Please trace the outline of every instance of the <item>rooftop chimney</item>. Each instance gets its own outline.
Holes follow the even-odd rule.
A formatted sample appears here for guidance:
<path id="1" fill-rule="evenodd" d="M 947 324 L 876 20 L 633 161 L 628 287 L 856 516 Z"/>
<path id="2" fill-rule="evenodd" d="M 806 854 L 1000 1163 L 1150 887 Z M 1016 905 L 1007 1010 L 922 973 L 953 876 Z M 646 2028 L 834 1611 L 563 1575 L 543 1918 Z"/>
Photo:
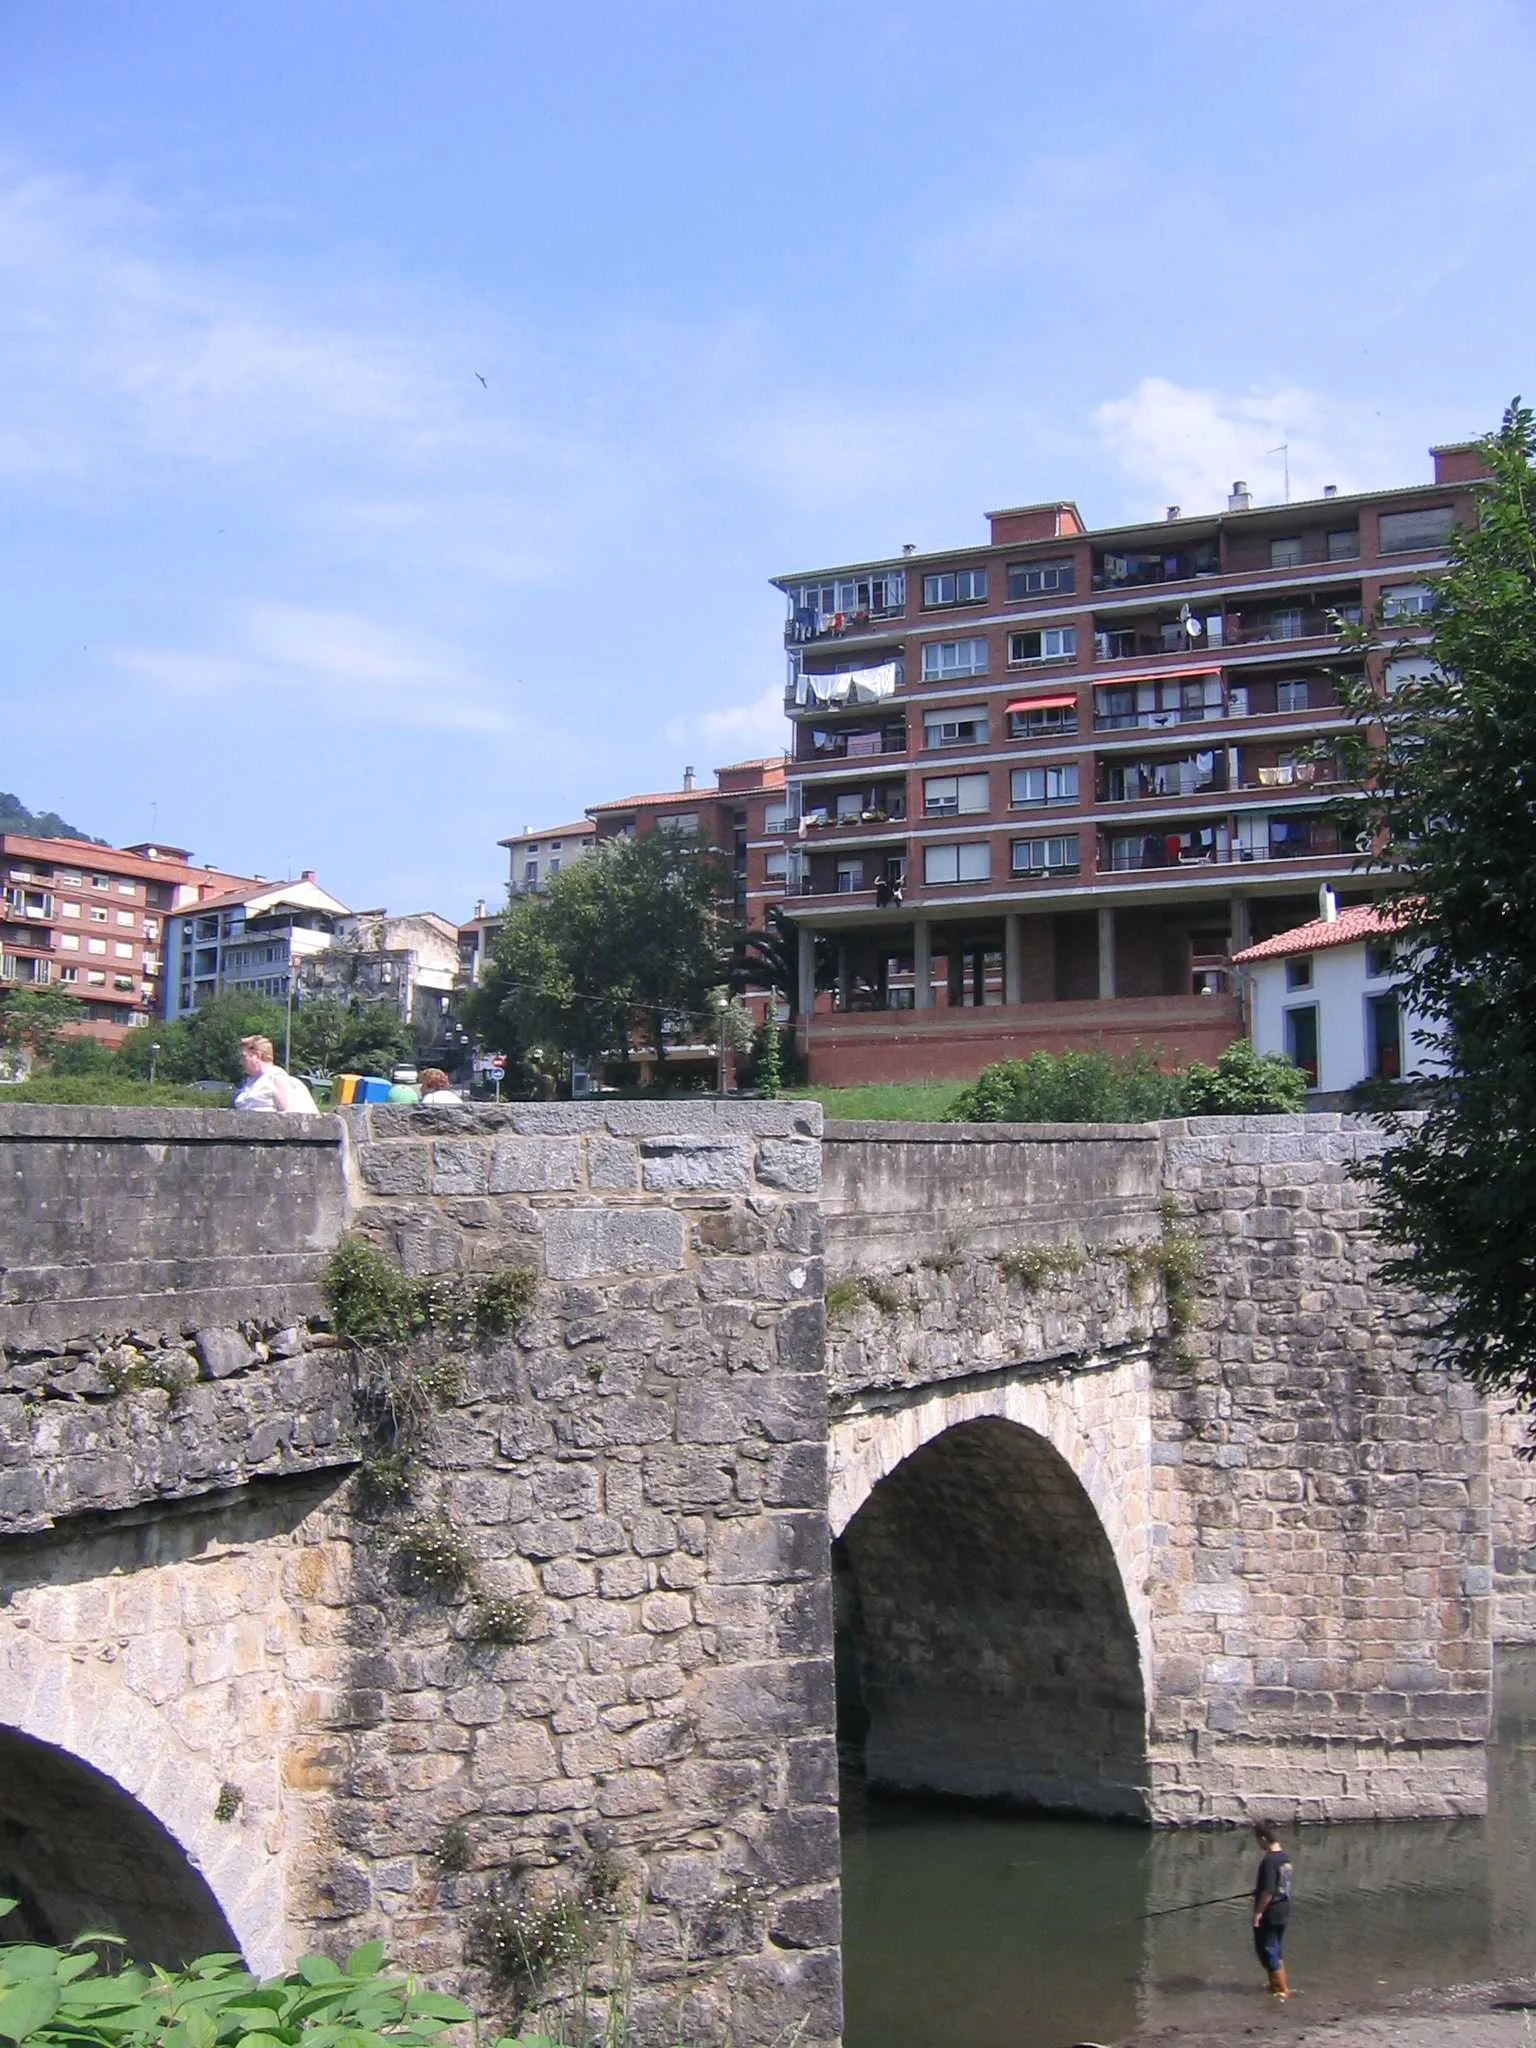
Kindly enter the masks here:
<path id="1" fill-rule="evenodd" d="M 484 918 L 486 910 L 485 899 L 476 899 L 473 914 L 474 919 L 479 920 Z"/>
<path id="2" fill-rule="evenodd" d="M 1228 503 L 1228 512 L 1247 512 L 1251 507 L 1251 496 L 1246 481 L 1238 480 L 1234 482 Z"/>
<path id="3" fill-rule="evenodd" d="M 314 883 L 316 879 L 316 875 L 314 870 L 305 869 L 301 873 L 301 879 L 303 882 Z"/>
<path id="4" fill-rule="evenodd" d="M 683 781 L 683 792 L 692 792 L 695 787 L 695 769 L 691 764 L 684 768 Z"/>
<path id="5" fill-rule="evenodd" d="M 1324 883 L 1319 889 L 1319 910 L 1321 921 L 1325 923 L 1331 923 L 1337 920 L 1337 904 L 1333 891 Z"/>
<path id="6" fill-rule="evenodd" d="M 1331 483 L 1324 486 L 1322 495 L 1325 499 L 1334 498 L 1338 495 L 1338 488 L 1336 484 Z"/>
<path id="7" fill-rule="evenodd" d="M 1171 504 L 1167 507 L 1166 514 L 1166 519 L 1171 522 L 1180 518 L 1181 514 L 1181 506 L 1177 504 Z"/>
<path id="8" fill-rule="evenodd" d="M 902 552 L 904 557 L 912 557 L 917 551 L 917 544 L 910 542 L 902 543 Z"/>

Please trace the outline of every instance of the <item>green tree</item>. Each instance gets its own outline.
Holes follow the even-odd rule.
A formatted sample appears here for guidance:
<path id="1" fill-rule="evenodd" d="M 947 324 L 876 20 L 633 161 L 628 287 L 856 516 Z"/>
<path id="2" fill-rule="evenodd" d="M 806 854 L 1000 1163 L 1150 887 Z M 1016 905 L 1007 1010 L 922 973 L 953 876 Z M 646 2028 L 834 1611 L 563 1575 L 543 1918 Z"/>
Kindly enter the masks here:
<path id="1" fill-rule="evenodd" d="M 1176 1113 L 1191 1116 L 1257 1115 L 1293 1112 L 1304 1108 L 1307 1076 L 1290 1059 L 1278 1054 L 1257 1054 L 1248 1039 L 1239 1039 L 1225 1049 L 1213 1069 L 1195 1061 L 1181 1073 L 1173 1107 Z"/>
<path id="2" fill-rule="evenodd" d="M 586 858 L 562 871 L 543 895 L 512 902 L 483 984 L 466 1006 L 466 1021 L 482 1042 L 530 1058 L 537 1048 L 583 1059 L 616 1052 L 627 1060 L 634 1043 L 648 1045 L 664 1063 L 668 1044 L 702 1035 L 713 1043 L 711 991 L 728 978 L 730 873 L 718 854 L 697 840 L 654 834 L 600 842 Z"/>
<path id="3" fill-rule="evenodd" d="M 1374 1169 L 1383 1235 L 1393 1251 L 1383 1277 L 1413 1284 L 1435 1301 L 1443 1354 L 1481 1385 L 1536 1403 L 1536 471 L 1536 418 L 1517 400 L 1484 446 L 1491 473 L 1474 527 L 1452 534 L 1449 573 L 1437 584 L 1430 647 L 1416 647 L 1387 690 L 1350 689 L 1357 730 L 1341 755 L 1345 772 L 1370 784 L 1345 810 L 1346 827 L 1370 845 L 1398 926 L 1401 984 L 1411 1007 L 1427 1019 L 1448 1071 L 1427 1087 L 1424 1120 L 1390 1119 L 1395 1141 Z M 1392 656 L 1379 619 L 1364 639 Z"/>
<path id="4" fill-rule="evenodd" d="M 732 952 L 732 983 L 735 988 L 774 993 L 789 1005 L 792 1018 L 800 1015 L 799 964 L 799 929 L 778 906 L 769 906 L 762 929 L 737 933 Z M 818 932 L 812 942 L 816 992 L 829 991 L 836 983 L 836 950 L 832 941 Z"/>
<path id="5" fill-rule="evenodd" d="M 352 1072 L 386 1076 L 393 1066 L 412 1060 L 413 1032 L 400 1018 L 395 1004 L 387 999 L 371 1003 L 320 996 L 294 1007 L 291 1064 L 296 1071 L 325 1073 Z"/>
<path id="6" fill-rule="evenodd" d="M 50 987 L 11 987 L 0 993 L 0 1048 L 13 1055 L 28 1051 L 36 1061 L 47 1061 L 67 1026 L 83 1020 L 87 1011 L 79 998 L 64 990 Z"/>

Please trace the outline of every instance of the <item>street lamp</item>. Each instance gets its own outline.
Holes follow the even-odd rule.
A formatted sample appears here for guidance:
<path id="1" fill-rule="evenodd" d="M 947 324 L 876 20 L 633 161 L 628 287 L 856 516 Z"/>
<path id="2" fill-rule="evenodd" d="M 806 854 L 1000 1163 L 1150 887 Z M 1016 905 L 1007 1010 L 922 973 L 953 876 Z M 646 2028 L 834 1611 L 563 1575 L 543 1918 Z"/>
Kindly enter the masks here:
<path id="1" fill-rule="evenodd" d="M 150 1056 L 149 1073 L 149 1087 L 152 1096 L 155 1084 L 157 1059 L 162 1049 L 159 1042 L 151 1042 L 149 1049 Z"/>
<path id="2" fill-rule="evenodd" d="M 717 1095 L 723 1098 L 726 1092 L 726 1019 L 730 1004 L 729 996 L 722 994 L 716 998 L 718 1018 L 717 1071 Z"/>

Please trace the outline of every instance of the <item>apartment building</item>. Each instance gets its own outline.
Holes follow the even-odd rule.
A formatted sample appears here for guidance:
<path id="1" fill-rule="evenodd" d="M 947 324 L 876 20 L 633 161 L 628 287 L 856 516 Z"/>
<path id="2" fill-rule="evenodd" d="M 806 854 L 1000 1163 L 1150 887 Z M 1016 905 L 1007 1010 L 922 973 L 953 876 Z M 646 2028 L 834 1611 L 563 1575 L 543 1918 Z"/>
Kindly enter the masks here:
<path id="1" fill-rule="evenodd" d="M 783 880 L 807 971 L 815 934 L 836 943 L 838 993 L 800 1018 L 814 1080 L 971 1076 L 986 1060 L 1084 1044 L 1155 1049 L 1170 1060 L 1213 1059 L 1241 1030 L 1231 956 L 1312 916 L 1324 883 L 1346 904 L 1368 898 L 1371 882 L 1329 818 L 1328 736 L 1344 729 L 1337 679 L 1361 661 L 1340 642 L 1340 628 L 1382 611 L 1406 661 L 1425 632 L 1449 530 L 1469 517 L 1481 460 L 1474 445 L 1435 448 L 1431 484 L 1259 506 L 1240 482 L 1220 512 L 1091 531 L 1069 501 L 992 512 L 986 541 L 974 546 L 774 578 L 788 601 L 786 709 L 795 734 L 783 824 L 749 849 L 749 897 L 766 906 Z M 1390 689 L 1392 661 L 1376 662 L 1375 685 Z"/>
<path id="2" fill-rule="evenodd" d="M 212 996 L 230 991 L 285 1002 L 305 965 L 327 950 L 350 915 L 348 908 L 318 885 L 313 871 L 306 870 L 297 882 L 249 882 L 174 913 L 165 920 L 164 1014 L 171 1019 L 186 1015 Z"/>
<path id="3" fill-rule="evenodd" d="M 595 828 L 590 817 L 578 822 L 535 831 L 525 827 L 524 832 L 497 842 L 508 851 L 509 866 L 508 889 L 510 898 L 542 893 L 559 873 L 589 851 L 594 842 Z"/>
<path id="4" fill-rule="evenodd" d="M 701 838 L 732 864 L 735 914 L 739 922 L 759 927 L 771 891 L 752 887 L 755 872 L 759 885 L 772 866 L 771 850 L 763 844 L 770 833 L 778 840 L 787 818 L 786 759 L 781 755 L 730 764 L 716 769 L 714 786 L 699 786 L 693 767 L 685 768 L 681 790 L 623 798 L 587 807 L 599 840 L 654 831 Z M 750 854 L 755 844 L 760 857 L 755 865 Z"/>
<path id="5" fill-rule="evenodd" d="M 175 912 L 242 885 L 242 878 L 193 865 L 188 850 L 143 843 L 117 850 L 87 841 L 0 833 L 0 981 L 9 986 L 53 986 L 78 997 L 82 1006 L 79 1024 L 69 1029 L 115 1047 L 130 1029 L 146 1024 L 161 1011 L 167 922 Z"/>

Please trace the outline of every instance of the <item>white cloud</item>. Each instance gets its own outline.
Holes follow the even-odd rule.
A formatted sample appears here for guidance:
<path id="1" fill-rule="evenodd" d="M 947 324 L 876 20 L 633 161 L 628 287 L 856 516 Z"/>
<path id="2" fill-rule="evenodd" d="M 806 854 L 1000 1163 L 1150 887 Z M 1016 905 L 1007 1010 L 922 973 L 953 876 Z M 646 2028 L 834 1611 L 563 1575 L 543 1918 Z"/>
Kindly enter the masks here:
<path id="1" fill-rule="evenodd" d="M 696 729 L 706 738 L 735 751 L 744 758 L 775 755 L 785 750 L 786 736 L 783 687 L 774 683 L 748 702 L 704 713 Z"/>
<path id="2" fill-rule="evenodd" d="M 1380 429 L 1365 408 L 1329 404 L 1308 389 L 1292 388 L 1235 396 L 1183 386 L 1151 376 L 1142 380 L 1128 396 L 1100 404 L 1091 419 L 1108 461 L 1135 483 L 1152 486 L 1147 513 L 1178 502 L 1188 514 L 1222 507 L 1235 480 L 1247 482 L 1256 503 L 1283 501 L 1287 446 L 1291 497 L 1318 498 L 1326 484 L 1337 484 L 1341 491 L 1379 487 L 1390 466 Z"/>
<path id="3" fill-rule="evenodd" d="M 348 612 L 275 602 L 245 606 L 232 622 L 228 646 L 214 649 L 126 646 L 108 651 L 114 665 L 165 695 L 207 705 L 244 705 L 254 758 L 279 763 L 290 733 L 310 724 L 356 722 L 429 731 L 500 733 L 514 730 L 516 724 L 487 683 L 453 652 Z M 285 720 L 271 730 L 271 754 L 262 754 L 263 718 L 270 708 Z"/>

